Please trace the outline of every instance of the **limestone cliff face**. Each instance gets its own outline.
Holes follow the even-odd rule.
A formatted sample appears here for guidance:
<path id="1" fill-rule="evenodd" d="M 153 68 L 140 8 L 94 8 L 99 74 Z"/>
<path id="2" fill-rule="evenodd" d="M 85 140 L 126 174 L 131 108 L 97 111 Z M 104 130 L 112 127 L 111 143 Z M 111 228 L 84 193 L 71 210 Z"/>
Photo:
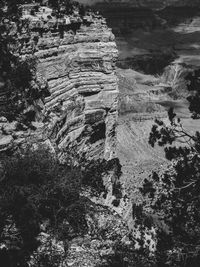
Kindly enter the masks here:
<path id="1" fill-rule="evenodd" d="M 21 51 L 21 56 L 27 56 L 33 49 L 38 62 L 37 67 L 37 76 L 47 83 L 50 94 L 44 101 L 42 109 L 42 116 L 46 121 L 43 128 L 49 139 L 61 150 L 66 150 L 70 147 L 74 147 L 77 152 L 87 151 L 88 157 L 102 157 L 109 159 L 113 157 L 115 152 L 115 128 L 117 117 L 117 111 L 118 93 L 117 78 L 115 72 L 115 64 L 118 54 L 115 42 L 114 36 L 111 31 L 106 25 L 105 20 L 100 16 L 90 14 L 81 18 L 76 14 L 68 16 L 58 21 L 51 15 L 52 10 L 46 7 L 41 7 L 35 15 L 30 15 L 28 8 L 26 6 L 23 15 L 23 19 L 28 19 L 31 33 L 31 37 L 26 43 Z"/>
<path id="2" fill-rule="evenodd" d="M 92 150 L 94 154 L 98 156 L 103 153 L 106 158 L 112 157 L 114 147 L 115 133 L 115 127 L 117 112 L 117 101 L 118 97 L 117 82 L 115 74 L 115 61 L 117 57 L 117 51 L 113 36 L 111 32 L 101 20 L 97 19 L 88 27 L 82 26 L 76 34 L 71 33 L 67 33 L 62 40 L 58 37 L 59 45 L 55 48 L 53 47 L 44 51 L 45 44 L 47 48 L 55 39 L 44 38 L 41 42 L 43 48 L 36 53 L 40 61 L 38 71 L 47 79 L 51 95 L 45 101 L 45 106 L 47 110 L 54 114 L 53 110 L 59 103 L 61 110 L 61 118 L 59 114 L 55 120 L 52 120 L 51 129 L 53 129 L 52 136 L 60 148 L 65 148 L 70 144 L 74 143 L 87 150 Z"/>

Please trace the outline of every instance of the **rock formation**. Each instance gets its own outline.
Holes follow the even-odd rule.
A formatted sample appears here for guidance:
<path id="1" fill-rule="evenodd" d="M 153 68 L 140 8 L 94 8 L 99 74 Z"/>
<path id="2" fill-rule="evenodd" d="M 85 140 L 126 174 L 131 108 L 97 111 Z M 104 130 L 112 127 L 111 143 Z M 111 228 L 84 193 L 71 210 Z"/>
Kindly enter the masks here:
<path id="1" fill-rule="evenodd" d="M 114 36 L 111 31 L 106 25 L 105 21 L 101 16 L 90 14 L 82 17 L 77 13 L 66 16 L 62 19 L 56 19 L 50 8 L 44 6 L 38 8 L 37 12 L 32 12 L 34 5 L 23 5 L 23 11 L 22 20 L 28 20 L 29 24 L 29 32 L 24 31 L 19 37 L 22 46 L 20 56 L 23 58 L 34 55 L 37 59 L 37 77 L 48 85 L 50 95 L 44 99 L 44 104 L 38 103 L 41 111 L 38 118 L 42 125 L 42 132 L 45 128 L 46 137 L 61 150 L 65 150 L 70 146 L 77 148 L 77 151 L 87 151 L 88 157 L 102 157 L 109 159 L 114 156 L 115 146 L 115 127 L 117 115 L 117 107 L 118 95 L 117 78 L 115 74 L 115 64 L 118 54 L 115 42 Z M 2 143 L 7 143 L 7 139 Z"/>

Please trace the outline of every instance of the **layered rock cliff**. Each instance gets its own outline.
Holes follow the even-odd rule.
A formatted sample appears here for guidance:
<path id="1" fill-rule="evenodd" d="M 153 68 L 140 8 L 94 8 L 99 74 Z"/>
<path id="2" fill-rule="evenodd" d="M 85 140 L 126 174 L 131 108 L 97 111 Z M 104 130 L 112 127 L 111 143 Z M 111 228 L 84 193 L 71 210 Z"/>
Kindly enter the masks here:
<path id="1" fill-rule="evenodd" d="M 83 151 L 87 152 L 88 157 L 97 158 L 102 157 L 109 159 L 113 157 L 115 152 L 115 127 L 117 116 L 117 107 L 118 95 L 117 78 L 115 74 L 115 64 L 118 54 L 115 42 L 114 36 L 111 31 L 106 25 L 105 20 L 100 16 L 89 14 L 81 18 L 78 14 L 69 15 L 59 20 L 54 17 L 50 8 L 46 7 L 41 7 L 33 14 L 31 5 L 24 5 L 22 20 L 29 22 L 29 32 L 25 31 L 19 36 L 22 46 L 20 57 L 35 56 L 37 60 L 37 77 L 48 85 L 49 96 L 45 98 L 43 104 L 39 103 L 41 111 L 38 118 L 41 123 L 40 127 L 45 134 L 46 138 L 62 151 L 66 151 L 69 147 L 75 147 L 76 151 Z"/>

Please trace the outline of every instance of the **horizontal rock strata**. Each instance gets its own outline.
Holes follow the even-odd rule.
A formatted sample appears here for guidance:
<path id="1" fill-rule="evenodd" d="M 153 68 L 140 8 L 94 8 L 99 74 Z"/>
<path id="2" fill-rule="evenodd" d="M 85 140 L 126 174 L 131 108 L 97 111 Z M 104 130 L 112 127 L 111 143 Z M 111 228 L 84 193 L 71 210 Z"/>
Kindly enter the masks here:
<path id="1" fill-rule="evenodd" d="M 22 19 L 29 21 L 29 32 L 23 31 L 19 38 L 22 47 L 19 55 L 23 58 L 34 55 L 37 59 L 37 77 L 48 84 L 49 96 L 45 98 L 42 113 L 39 117 L 40 120 L 45 118 L 45 127 L 48 137 L 61 151 L 65 151 L 70 147 L 75 147 L 76 151 L 86 151 L 89 157 L 102 157 L 109 159 L 114 156 L 115 146 L 115 127 L 117 115 L 118 88 L 117 83 L 117 78 L 115 74 L 115 64 L 118 54 L 114 36 L 111 31 L 106 25 L 105 21 L 100 15 L 89 14 L 83 17 L 77 14 L 70 15 L 66 16 L 61 19 L 56 19 L 52 13 L 52 9 L 45 7 L 40 7 L 38 12 L 33 13 L 28 5 L 23 7 L 23 15 Z"/>

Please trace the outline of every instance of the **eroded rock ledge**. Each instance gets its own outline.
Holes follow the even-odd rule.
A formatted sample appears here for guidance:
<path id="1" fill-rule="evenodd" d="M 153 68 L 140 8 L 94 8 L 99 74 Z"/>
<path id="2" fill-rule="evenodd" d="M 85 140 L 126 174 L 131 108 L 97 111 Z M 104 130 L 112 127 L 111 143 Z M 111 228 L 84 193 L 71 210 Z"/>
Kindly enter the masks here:
<path id="1" fill-rule="evenodd" d="M 81 17 L 77 14 L 69 15 L 62 19 L 56 19 L 52 14 L 52 9 L 45 7 L 40 7 L 37 13 L 31 15 L 31 9 L 29 4 L 23 7 L 23 15 L 22 19 L 29 21 L 29 32 L 23 31 L 19 37 L 22 45 L 22 48 L 19 56 L 24 57 L 34 54 L 38 60 L 37 69 L 37 76 L 48 84 L 49 96 L 45 98 L 39 119 L 44 125 L 45 132 L 48 139 L 60 149 L 66 149 L 70 146 L 76 147 L 78 151 L 87 151 L 88 157 L 103 157 L 107 159 L 113 158 L 115 151 L 115 127 L 117 116 L 118 88 L 117 83 L 117 78 L 115 72 L 115 64 L 118 54 L 114 36 L 111 31 L 107 26 L 105 21 L 101 16 L 92 14 Z"/>

